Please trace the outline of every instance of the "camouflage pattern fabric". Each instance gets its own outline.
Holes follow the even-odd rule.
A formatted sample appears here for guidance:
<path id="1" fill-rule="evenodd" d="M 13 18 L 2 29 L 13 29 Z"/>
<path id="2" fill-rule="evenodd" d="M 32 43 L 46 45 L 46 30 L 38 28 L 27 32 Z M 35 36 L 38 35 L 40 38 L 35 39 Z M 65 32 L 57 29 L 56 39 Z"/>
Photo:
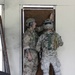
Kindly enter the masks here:
<path id="1" fill-rule="evenodd" d="M 57 52 L 56 51 L 58 47 L 63 45 L 63 43 L 61 37 L 59 36 L 60 35 L 54 32 L 47 32 L 49 31 L 46 32 L 39 37 L 39 39 L 37 43 L 36 49 L 39 53 L 41 47 L 42 49 L 42 55 L 41 64 L 41 68 L 43 71 L 43 75 L 49 75 L 49 68 L 50 64 L 52 64 L 55 72 L 55 75 L 61 75 L 60 68 L 60 63 L 57 57 Z"/>
<path id="2" fill-rule="evenodd" d="M 27 49 L 25 48 L 30 48 L 30 51 L 32 56 L 32 60 L 30 61 L 28 60 L 26 51 L 22 52 L 24 53 L 23 56 L 24 60 L 23 58 L 23 75 L 36 75 L 37 68 L 38 62 L 38 58 L 37 53 L 35 47 L 36 49 L 36 44 L 38 37 L 34 30 L 26 29 L 28 30 L 24 33 L 23 40 L 23 50 Z"/>

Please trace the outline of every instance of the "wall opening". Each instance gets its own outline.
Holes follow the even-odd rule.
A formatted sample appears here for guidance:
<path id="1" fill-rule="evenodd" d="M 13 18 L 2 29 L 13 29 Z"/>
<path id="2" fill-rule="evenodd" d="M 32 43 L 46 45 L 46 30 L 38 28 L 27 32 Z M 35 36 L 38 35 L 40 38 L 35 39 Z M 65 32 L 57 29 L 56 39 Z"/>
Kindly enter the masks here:
<path id="1" fill-rule="evenodd" d="M 22 21 L 22 26 L 21 27 L 22 27 L 22 40 L 23 40 L 23 35 L 27 28 L 26 25 L 25 21 L 26 21 L 26 19 L 28 19 L 28 18 L 34 18 L 36 20 L 36 23 L 37 23 L 37 28 L 38 26 L 42 26 L 43 25 L 44 20 L 48 19 L 50 17 L 51 13 L 54 13 L 54 30 L 55 30 L 55 6 L 45 6 L 44 4 L 42 7 L 41 5 L 37 5 L 37 6 L 36 5 L 23 5 L 23 9 L 21 10 L 21 21 Z M 38 66 L 37 74 L 36 75 L 43 75 L 42 70 L 41 70 L 41 63 L 40 63 L 40 58 L 39 58 L 39 65 Z M 24 68 L 24 51 L 23 51 L 23 41 L 22 41 L 22 73 Z M 51 68 L 51 70 L 50 70 L 50 75 L 53 75 L 54 74 L 54 71 L 53 68 Z M 41 35 L 43 33 L 43 31 L 42 32 L 38 33 L 38 35 L 40 34 Z M 39 54 L 38 55 L 39 56 Z M 52 66 L 51 66 L 52 67 Z"/>

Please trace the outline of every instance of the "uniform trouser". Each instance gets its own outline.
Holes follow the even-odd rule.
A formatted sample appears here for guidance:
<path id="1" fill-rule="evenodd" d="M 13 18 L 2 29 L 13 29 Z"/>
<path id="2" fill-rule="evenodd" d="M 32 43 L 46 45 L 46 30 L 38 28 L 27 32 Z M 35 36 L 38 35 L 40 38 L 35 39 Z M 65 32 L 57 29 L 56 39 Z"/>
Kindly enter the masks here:
<path id="1" fill-rule="evenodd" d="M 44 57 L 41 61 L 41 68 L 43 71 L 43 75 L 50 75 L 49 73 L 50 67 L 50 65 L 51 63 L 54 69 L 55 75 L 61 75 L 60 68 L 60 63 L 57 57 L 55 56 L 47 56 L 49 57 Z"/>
<path id="2" fill-rule="evenodd" d="M 24 61 L 23 64 L 24 62 L 23 67 L 23 75 L 36 75 L 38 62 L 38 57 L 37 56 L 35 57 L 34 55 L 32 61 L 28 61 L 28 58 L 26 57 L 25 56 Z"/>

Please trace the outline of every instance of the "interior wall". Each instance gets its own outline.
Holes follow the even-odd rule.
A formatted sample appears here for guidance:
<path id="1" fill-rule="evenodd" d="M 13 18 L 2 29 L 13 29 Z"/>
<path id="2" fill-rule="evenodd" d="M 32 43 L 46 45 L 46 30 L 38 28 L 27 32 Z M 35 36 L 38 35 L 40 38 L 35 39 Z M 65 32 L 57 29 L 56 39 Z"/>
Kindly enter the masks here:
<path id="1" fill-rule="evenodd" d="M 4 0 L 0 0 L 0 4 L 4 4 Z"/>
<path id="2" fill-rule="evenodd" d="M 44 1 L 38 0 L 19 0 L 20 4 L 38 4 L 51 5 L 75 5 L 75 1 L 73 0 L 67 0 L 69 1 L 65 0 L 42 0 Z"/>
<path id="3" fill-rule="evenodd" d="M 19 1 L 17 0 L 5 0 L 5 27 L 4 25 L 5 29 L 5 35 L 6 43 L 8 54 L 9 63 L 10 67 L 11 75 L 22 75 L 18 73 L 20 73 L 19 69 L 22 68 L 18 66 L 21 65 L 19 63 L 19 54 L 20 48 L 21 44 L 20 46 L 21 41 L 20 36 L 21 38 L 20 31 L 21 33 L 20 28 L 21 28 L 19 22 Z"/>
<path id="4" fill-rule="evenodd" d="M 62 75 L 75 75 L 75 71 L 74 73 L 75 67 L 75 58 L 74 60 L 75 54 L 75 41 L 74 43 L 75 39 L 75 16 L 74 18 L 75 14 L 75 4 L 74 6 L 75 1 L 73 0 L 59 0 L 61 1 L 57 0 L 43 0 L 43 2 L 40 0 L 5 0 L 5 9 L 4 11 L 5 15 L 4 13 L 5 17 L 5 25 L 4 23 L 5 35 L 6 43 L 8 54 L 10 67 L 11 73 L 11 75 L 22 75 L 22 69 L 21 54 L 21 12 L 22 4 L 44 4 L 53 5 L 53 4 L 57 5 L 56 8 L 56 31 L 61 35 L 64 42 L 64 46 L 59 48 L 57 52 L 58 52 L 58 57 L 61 63 L 61 67 Z M 0 3 L 4 1 L 2 0 L 0 0 Z"/>
<path id="5" fill-rule="evenodd" d="M 62 37 L 64 43 L 63 47 L 58 49 L 58 58 L 59 58 L 61 63 L 61 67 L 62 75 L 75 75 L 75 58 L 74 60 L 75 54 L 75 34 L 74 36 L 75 32 L 75 16 L 74 18 L 75 14 L 75 6 L 57 6 L 56 9 L 56 30 Z"/>

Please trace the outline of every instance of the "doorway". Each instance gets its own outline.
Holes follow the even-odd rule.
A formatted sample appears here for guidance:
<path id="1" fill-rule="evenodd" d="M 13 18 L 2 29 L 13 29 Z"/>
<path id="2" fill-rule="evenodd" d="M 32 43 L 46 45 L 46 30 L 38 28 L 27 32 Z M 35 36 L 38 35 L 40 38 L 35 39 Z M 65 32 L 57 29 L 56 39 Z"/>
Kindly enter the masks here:
<path id="1" fill-rule="evenodd" d="M 54 31 L 55 29 L 55 11 L 54 6 L 24 6 L 22 10 L 21 9 L 21 13 L 22 27 L 21 25 L 22 29 L 22 38 L 23 40 L 23 34 L 26 30 L 26 26 L 25 23 L 26 19 L 30 18 L 34 18 L 36 20 L 37 26 L 38 28 L 38 26 L 42 26 L 44 21 L 45 20 L 49 18 L 52 12 L 53 14 L 54 12 Z M 43 75 L 41 68 L 41 65 L 40 60 L 39 58 L 39 63 L 37 73 L 36 75 Z M 54 75 L 54 71 L 52 66 L 50 63 L 50 73 L 49 71 L 50 75 Z M 23 45 L 22 46 L 22 72 L 23 70 L 23 53 L 24 55 L 23 50 Z M 37 34 L 39 35 L 40 33 L 40 35 L 43 34 L 41 32 Z M 23 44 L 23 42 L 22 40 L 22 44 Z"/>

